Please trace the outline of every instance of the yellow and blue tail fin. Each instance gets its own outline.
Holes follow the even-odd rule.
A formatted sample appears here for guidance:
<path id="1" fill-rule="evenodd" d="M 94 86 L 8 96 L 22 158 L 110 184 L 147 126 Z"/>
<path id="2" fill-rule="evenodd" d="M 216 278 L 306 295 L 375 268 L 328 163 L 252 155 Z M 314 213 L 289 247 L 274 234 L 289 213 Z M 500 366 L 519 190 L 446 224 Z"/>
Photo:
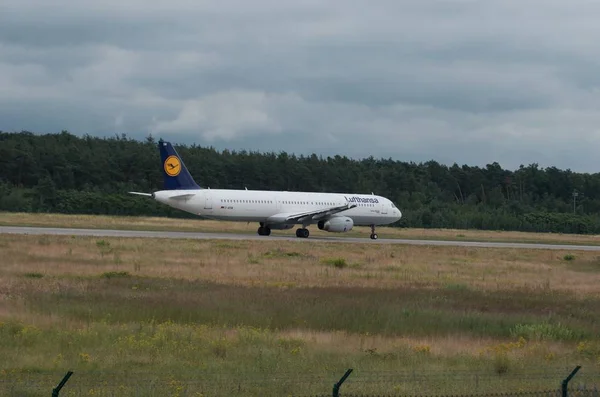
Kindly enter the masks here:
<path id="1" fill-rule="evenodd" d="M 183 161 L 169 141 L 167 142 L 161 139 L 158 143 L 160 154 L 163 174 L 164 186 L 163 185 L 164 190 L 202 189 L 195 181 L 185 166 Z"/>

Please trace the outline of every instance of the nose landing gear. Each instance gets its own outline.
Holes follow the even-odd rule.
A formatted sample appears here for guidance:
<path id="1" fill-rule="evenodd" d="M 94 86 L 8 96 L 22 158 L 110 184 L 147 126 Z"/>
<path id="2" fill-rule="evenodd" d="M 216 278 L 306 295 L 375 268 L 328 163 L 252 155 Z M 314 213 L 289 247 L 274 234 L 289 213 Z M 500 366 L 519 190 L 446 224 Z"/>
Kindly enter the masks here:
<path id="1" fill-rule="evenodd" d="M 372 240 L 376 240 L 378 237 L 378 236 L 375 232 L 375 226 L 373 223 L 371 226 L 371 233 L 370 237 Z"/>

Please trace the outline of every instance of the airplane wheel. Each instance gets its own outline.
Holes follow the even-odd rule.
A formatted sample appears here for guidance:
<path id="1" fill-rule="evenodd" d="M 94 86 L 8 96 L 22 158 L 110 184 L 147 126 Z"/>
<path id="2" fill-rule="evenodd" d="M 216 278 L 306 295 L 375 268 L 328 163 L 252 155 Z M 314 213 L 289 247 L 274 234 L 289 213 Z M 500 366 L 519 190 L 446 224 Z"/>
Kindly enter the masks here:
<path id="1" fill-rule="evenodd" d="M 265 227 L 261 226 L 258 229 L 258 234 L 262 236 L 268 236 L 271 234 L 271 230 L 269 227 Z"/>
<path id="2" fill-rule="evenodd" d="M 302 238 L 307 238 L 309 235 L 309 230 L 305 228 L 300 228 L 296 230 L 296 236 Z"/>
<path id="3" fill-rule="evenodd" d="M 374 240 L 376 240 L 378 237 L 376 233 L 375 232 L 375 226 L 373 223 L 371 226 L 371 233 L 370 238 Z"/>

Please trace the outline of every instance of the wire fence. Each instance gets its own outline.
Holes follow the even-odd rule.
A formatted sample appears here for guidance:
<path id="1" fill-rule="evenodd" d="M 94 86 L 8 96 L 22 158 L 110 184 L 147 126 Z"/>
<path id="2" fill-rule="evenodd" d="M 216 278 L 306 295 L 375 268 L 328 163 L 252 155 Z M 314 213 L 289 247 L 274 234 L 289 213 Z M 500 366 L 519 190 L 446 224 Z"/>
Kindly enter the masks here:
<path id="1" fill-rule="evenodd" d="M 293 373 L 266 374 L 262 373 L 233 375 L 221 373 L 199 373 L 193 378 L 179 374 L 160 374 L 133 372 L 128 370 L 106 372 L 84 371 L 74 373 L 70 371 L 66 374 L 44 374 L 33 372 L 15 374 L 3 373 L 0 377 L 0 395 L 9 397 L 66 396 L 152 396 L 196 397 L 219 396 L 335 397 L 500 397 L 518 396 L 527 397 L 600 397 L 600 372 L 596 369 L 579 372 L 581 366 L 571 370 L 503 375 L 484 373 L 473 373 L 468 371 L 434 372 L 400 371 L 396 372 L 354 371 L 350 369 L 342 375 L 333 373 L 325 374 Z"/>

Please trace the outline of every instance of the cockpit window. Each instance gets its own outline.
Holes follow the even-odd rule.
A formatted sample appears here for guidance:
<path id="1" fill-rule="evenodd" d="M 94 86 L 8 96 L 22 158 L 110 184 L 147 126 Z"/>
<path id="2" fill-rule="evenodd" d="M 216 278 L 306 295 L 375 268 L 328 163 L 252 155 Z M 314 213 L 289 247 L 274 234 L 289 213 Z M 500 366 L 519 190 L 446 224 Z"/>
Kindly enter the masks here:
<path id="1" fill-rule="evenodd" d="M 397 208 L 396 207 L 394 203 L 391 203 L 391 207 L 393 208 Z"/>

